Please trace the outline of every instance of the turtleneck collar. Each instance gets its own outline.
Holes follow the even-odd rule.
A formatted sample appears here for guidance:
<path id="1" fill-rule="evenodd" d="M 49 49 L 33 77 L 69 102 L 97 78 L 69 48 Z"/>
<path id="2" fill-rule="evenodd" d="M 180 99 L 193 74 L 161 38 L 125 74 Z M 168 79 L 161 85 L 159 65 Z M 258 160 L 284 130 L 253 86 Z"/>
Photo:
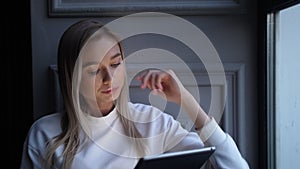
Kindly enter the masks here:
<path id="1" fill-rule="evenodd" d="M 116 119 L 118 115 L 117 112 L 116 107 L 114 107 L 112 111 L 105 116 L 99 117 L 97 117 L 89 115 L 88 114 L 87 118 L 92 124 L 103 125 L 101 124 L 105 125 L 110 124 Z"/>

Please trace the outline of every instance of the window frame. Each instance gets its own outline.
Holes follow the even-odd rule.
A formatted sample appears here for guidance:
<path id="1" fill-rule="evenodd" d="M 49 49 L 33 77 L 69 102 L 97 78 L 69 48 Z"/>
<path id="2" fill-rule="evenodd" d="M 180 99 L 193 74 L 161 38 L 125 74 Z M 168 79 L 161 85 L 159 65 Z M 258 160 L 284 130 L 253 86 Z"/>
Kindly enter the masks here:
<path id="1" fill-rule="evenodd" d="M 259 57 L 258 61 L 259 69 L 259 73 L 258 77 L 260 82 L 259 87 L 259 120 L 260 129 L 259 133 L 260 151 L 260 167 L 268 169 L 276 169 L 276 146 L 275 142 L 276 134 L 275 100 L 275 92 L 276 82 L 275 75 L 276 68 L 275 61 L 276 57 L 275 53 L 276 45 L 276 21 L 277 13 L 282 10 L 290 7 L 300 3 L 300 0 L 267 0 L 257 4 L 259 5 L 258 22 L 258 36 L 261 37 L 258 41 Z"/>

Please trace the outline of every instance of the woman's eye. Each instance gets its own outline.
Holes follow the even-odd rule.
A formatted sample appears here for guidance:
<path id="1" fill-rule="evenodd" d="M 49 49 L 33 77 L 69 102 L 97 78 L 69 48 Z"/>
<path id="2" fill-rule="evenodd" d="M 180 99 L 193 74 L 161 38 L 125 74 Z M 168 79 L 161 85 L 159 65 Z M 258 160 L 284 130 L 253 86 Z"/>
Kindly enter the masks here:
<path id="1" fill-rule="evenodd" d="M 111 66 L 115 68 L 119 66 L 121 63 L 122 62 L 117 62 L 119 63 L 111 64 Z"/>
<path id="2" fill-rule="evenodd" d="M 98 69 L 94 71 L 90 71 L 89 74 L 92 75 L 97 75 L 100 71 L 100 69 Z"/>

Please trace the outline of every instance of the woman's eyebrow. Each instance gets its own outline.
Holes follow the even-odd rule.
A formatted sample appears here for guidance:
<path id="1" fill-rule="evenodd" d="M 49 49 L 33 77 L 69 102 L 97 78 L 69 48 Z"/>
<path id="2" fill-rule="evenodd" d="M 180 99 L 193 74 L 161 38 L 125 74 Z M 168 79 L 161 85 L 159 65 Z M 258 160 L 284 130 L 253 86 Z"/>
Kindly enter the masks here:
<path id="1" fill-rule="evenodd" d="M 90 61 L 92 62 L 88 62 L 84 64 L 83 63 L 83 67 L 87 67 L 93 65 L 98 65 L 99 63 L 100 62 Z"/>
<path id="2" fill-rule="evenodd" d="M 88 62 L 83 65 L 83 67 L 87 67 L 93 65 L 97 65 L 100 63 L 96 61 L 90 61 L 92 62 Z M 119 52 L 117 53 L 112 56 L 111 55 L 111 60 L 112 60 L 117 57 L 121 56 L 121 53 Z"/>
<path id="3" fill-rule="evenodd" d="M 122 53 L 117 52 L 119 53 L 117 53 L 111 57 L 111 61 L 112 60 L 117 57 L 122 55 L 120 54 Z"/>

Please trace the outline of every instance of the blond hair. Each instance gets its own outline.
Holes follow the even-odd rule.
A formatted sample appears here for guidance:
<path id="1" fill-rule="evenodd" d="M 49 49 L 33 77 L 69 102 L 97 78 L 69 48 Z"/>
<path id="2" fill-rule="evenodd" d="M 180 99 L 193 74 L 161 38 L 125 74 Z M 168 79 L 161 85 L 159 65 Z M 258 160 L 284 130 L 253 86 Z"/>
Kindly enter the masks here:
<path id="1" fill-rule="evenodd" d="M 108 30 L 104 28 L 102 23 L 96 20 L 83 20 L 74 24 L 67 29 L 60 40 L 58 52 L 58 66 L 60 87 L 64 101 L 64 106 L 66 112 L 62 119 L 62 133 L 57 136 L 48 142 L 47 146 L 46 163 L 46 168 L 50 168 L 57 162 L 54 157 L 57 150 L 60 146 L 63 146 L 62 159 L 62 168 L 67 169 L 71 168 L 75 156 L 78 152 L 80 147 L 92 136 L 88 125 L 88 121 L 85 116 L 79 91 L 79 85 L 80 87 L 82 61 L 80 55 L 83 48 L 91 41 L 102 37 L 104 34 L 116 39 L 121 51 L 123 59 L 124 59 L 123 51 L 117 37 Z M 129 100 L 129 88 L 126 77 L 126 73 L 124 73 L 125 81 L 119 97 L 115 101 L 116 105 L 115 105 L 121 121 L 127 136 L 131 138 L 134 147 L 139 157 L 145 155 L 146 148 L 142 141 L 140 134 L 135 126 L 134 122 L 128 119 L 130 115 Z M 84 140 L 80 139 L 79 135 L 82 130 L 84 133 Z"/>

